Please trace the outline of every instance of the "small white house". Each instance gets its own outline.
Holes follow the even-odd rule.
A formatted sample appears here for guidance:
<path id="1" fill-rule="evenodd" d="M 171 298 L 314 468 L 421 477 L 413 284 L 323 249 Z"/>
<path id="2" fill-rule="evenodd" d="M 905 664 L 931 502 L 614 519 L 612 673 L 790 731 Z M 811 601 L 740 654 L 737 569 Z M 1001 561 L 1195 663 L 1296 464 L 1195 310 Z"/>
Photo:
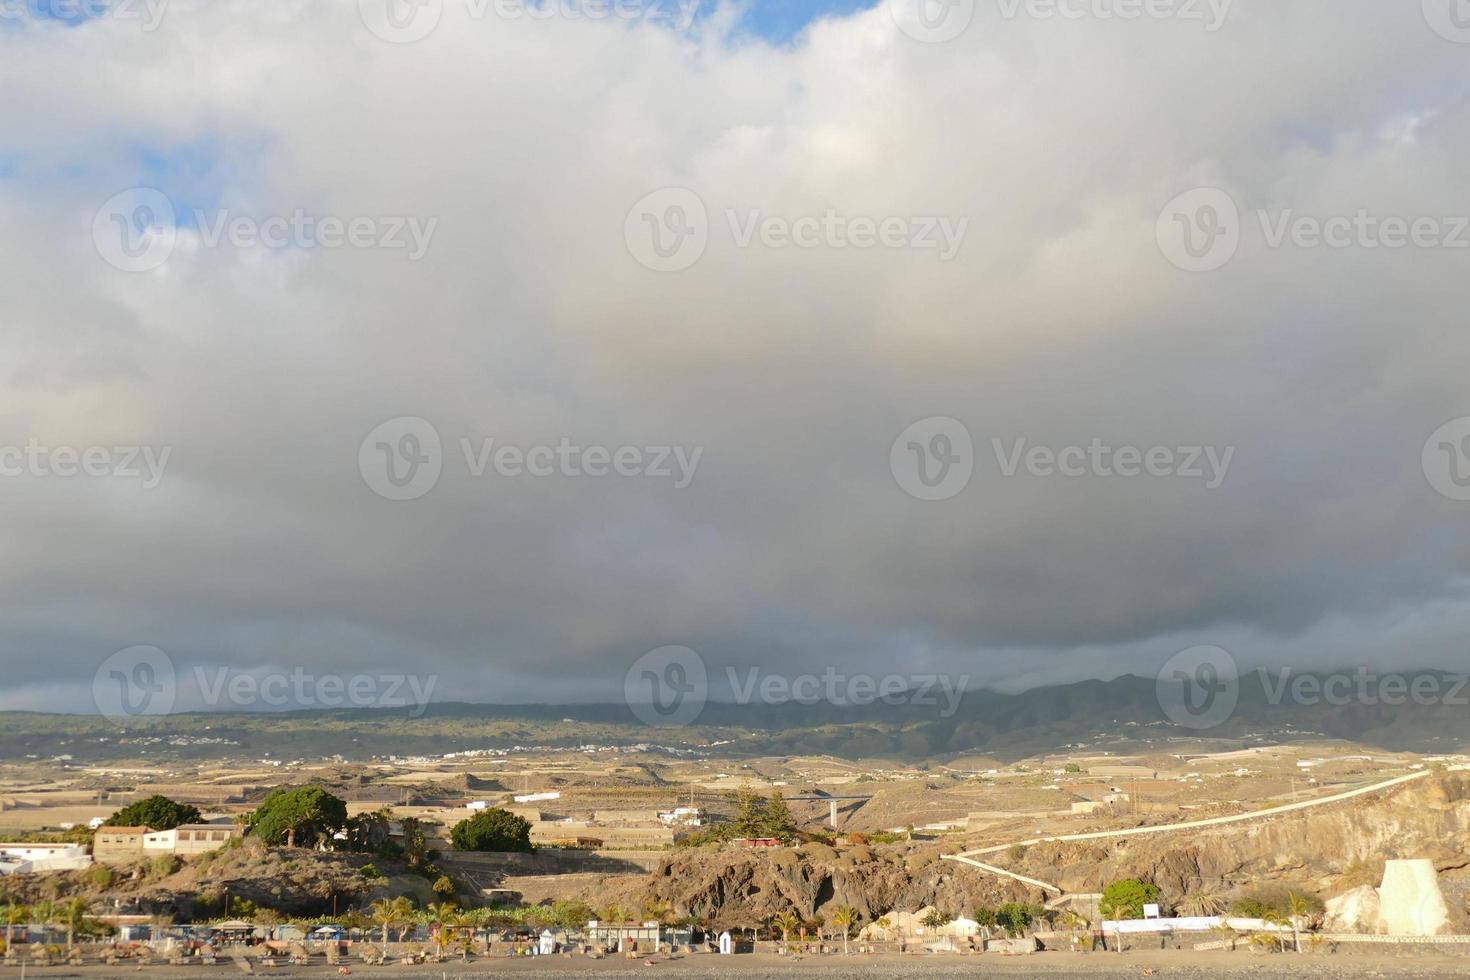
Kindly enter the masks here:
<path id="1" fill-rule="evenodd" d="M 88 867 L 93 863 L 83 844 L 15 843 L 0 843 L 0 874 L 7 874 L 80 869 Z"/>
<path id="2" fill-rule="evenodd" d="M 517 795 L 513 795 L 513 802 L 518 803 L 528 803 L 560 799 L 561 795 L 559 791 L 548 791 Z"/>
<path id="3" fill-rule="evenodd" d="M 488 807 L 488 801 L 480 800 L 468 802 L 465 807 L 468 811 L 475 812 L 480 812 L 485 811 Z"/>

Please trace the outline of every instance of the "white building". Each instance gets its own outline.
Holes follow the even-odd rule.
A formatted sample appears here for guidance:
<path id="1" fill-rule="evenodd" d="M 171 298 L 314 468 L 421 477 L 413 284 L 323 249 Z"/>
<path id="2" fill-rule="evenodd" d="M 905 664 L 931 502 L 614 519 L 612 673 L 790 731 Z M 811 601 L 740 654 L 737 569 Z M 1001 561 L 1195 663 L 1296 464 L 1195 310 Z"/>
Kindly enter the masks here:
<path id="1" fill-rule="evenodd" d="M 93 863 L 83 844 L 15 843 L 0 843 L 0 874 L 8 874 L 63 870 L 74 870 L 88 867 Z"/>
<path id="2" fill-rule="evenodd" d="M 513 796 L 513 802 L 518 803 L 528 803 L 546 801 L 559 799 L 561 795 L 559 791 L 547 791 Z"/>
<path id="3" fill-rule="evenodd" d="M 659 820 L 667 824 L 695 827 L 702 826 L 703 811 L 696 807 L 686 807 L 680 806 L 671 811 L 658 813 Z"/>
<path id="4" fill-rule="evenodd" d="M 186 856 L 219 849 L 232 839 L 240 835 L 240 829 L 232 825 L 212 824 L 185 824 L 173 829 L 162 831 L 150 831 L 143 836 L 143 848 L 146 853 L 160 854 L 165 853 Z"/>

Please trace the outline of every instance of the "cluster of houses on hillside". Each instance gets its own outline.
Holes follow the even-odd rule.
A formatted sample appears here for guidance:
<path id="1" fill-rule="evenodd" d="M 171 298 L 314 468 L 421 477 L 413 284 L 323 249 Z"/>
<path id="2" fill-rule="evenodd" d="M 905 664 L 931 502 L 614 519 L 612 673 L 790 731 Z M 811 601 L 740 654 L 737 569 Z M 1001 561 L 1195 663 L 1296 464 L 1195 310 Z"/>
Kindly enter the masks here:
<path id="1" fill-rule="evenodd" d="M 100 826 L 96 828 L 90 854 L 83 843 L 52 843 L 0 842 L 0 875 L 85 869 L 95 863 L 124 865 L 167 854 L 185 857 L 218 849 L 242 833 L 240 828 L 231 824 L 185 824 L 173 829 L 158 831 L 145 827 Z"/>

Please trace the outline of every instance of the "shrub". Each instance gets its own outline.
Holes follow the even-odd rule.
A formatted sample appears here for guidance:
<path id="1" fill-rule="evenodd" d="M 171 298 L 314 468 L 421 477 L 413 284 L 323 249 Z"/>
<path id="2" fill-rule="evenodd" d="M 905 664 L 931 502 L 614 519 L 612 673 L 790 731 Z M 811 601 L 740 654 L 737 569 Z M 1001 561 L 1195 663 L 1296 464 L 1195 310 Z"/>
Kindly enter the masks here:
<path id="1" fill-rule="evenodd" d="M 177 803 L 161 795 L 155 795 L 136 801 L 117 811 L 105 821 L 105 825 L 129 827 L 144 826 L 156 831 L 171 830 L 183 824 L 200 822 L 203 816 L 195 806 Z"/>
<path id="2" fill-rule="evenodd" d="M 1144 904 L 1157 902 L 1160 892 L 1158 886 L 1133 878 L 1117 880 L 1108 884 L 1104 889 L 1101 905 L 1103 911 L 1118 919 L 1135 919 L 1142 918 Z"/>
<path id="3" fill-rule="evenodd" d="M 1263 918 L 1272 914 L 1285 917 L 1291 914 L 1291 898 L 1293 894 L 1306 901 L 1305 911 L 1309 915 L 1320 915 L 1324 910 L 1324 904 L 1318 896 L 1307 892 L 1294 890 L 1284 885 L 1270 885 L 1256 888 L 1244 894 L 1230 905 L 1232 914 L 1249 918 Z"/>
<path id="4" fill-rule="evenodd" d="M 500 808 L 491 808 L 480 812 L 456 825 L 451 831 L 451 840 L 456 850 L 465 851 L 522 852 L 528 853 L 534 850 L 529 839 L 530 825 L 525 819 Z"/>
<path id="5" fill-rule="evenodd" d="M 995 915 L 997 925 L 1005 928 L 1012 937 L 1022 937 L 1040 911 L 1034 907 L 1020 902 L 1008 902 L 1001 905 L 996 911 Z"/>
<path id="6" fill-rule="evenodd" d="M 151 878 L 165 878 L 177 872 L 182 866 L 182 860 L 173 854 L 164 854 L 153 858 L 148 864 L 147 875 Z"/>

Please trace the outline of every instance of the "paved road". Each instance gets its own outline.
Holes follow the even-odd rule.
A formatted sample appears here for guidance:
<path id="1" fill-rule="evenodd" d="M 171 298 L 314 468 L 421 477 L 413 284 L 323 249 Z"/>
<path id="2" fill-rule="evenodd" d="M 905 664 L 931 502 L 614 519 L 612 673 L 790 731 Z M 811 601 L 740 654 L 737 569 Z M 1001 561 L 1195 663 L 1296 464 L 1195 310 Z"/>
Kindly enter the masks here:
<path id="1" fill-rule="evenodd" d="M 1063 894 L 1060 886 L 1031 878 L 976 860 L 975 856 L 997 853 L 1018 843 L 1024 846 L 1053 841 L 1079 841 L 1162 833 L 1262 819 L 1280 814 L 1322 806 L 1387 789 L 1428 776 L 1433 771 L 1426 769 L 1337 794 L 1245 813 L 1162 825 L 1036 838 L 972 850 L 952 855 L 942 855 L 943 859 L 956 861 L 1048 891 Z"/>

